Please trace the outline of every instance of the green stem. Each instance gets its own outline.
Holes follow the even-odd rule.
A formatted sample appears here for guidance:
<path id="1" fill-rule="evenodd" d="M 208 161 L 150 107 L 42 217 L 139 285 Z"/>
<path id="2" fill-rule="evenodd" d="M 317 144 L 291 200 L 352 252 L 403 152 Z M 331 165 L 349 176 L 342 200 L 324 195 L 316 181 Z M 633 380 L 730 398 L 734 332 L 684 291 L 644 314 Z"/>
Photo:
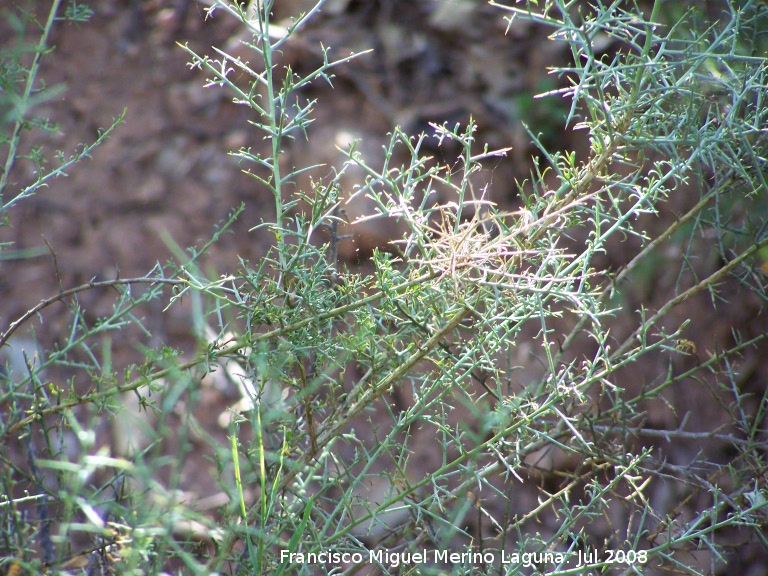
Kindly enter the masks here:
<path id="1" fill-rule="evenodd" d="M 54 0 L 37 46 L 32 63 L 28 71 L 27 80 L 22 99 L 18 106 L 19 112 L 15 122 L 13 133 L 10 139 L 8 155 L 0 179 L 0 212 L 4 211 L 3 200 L 3 193 L 8 183 L 8 178 L 16 158 L 21 133 L 26 124 L 26 117 L 33 87 L 39 70 L 41 59 L 47 48 L 48 38 L 54 22 L 61 0 Z"/>

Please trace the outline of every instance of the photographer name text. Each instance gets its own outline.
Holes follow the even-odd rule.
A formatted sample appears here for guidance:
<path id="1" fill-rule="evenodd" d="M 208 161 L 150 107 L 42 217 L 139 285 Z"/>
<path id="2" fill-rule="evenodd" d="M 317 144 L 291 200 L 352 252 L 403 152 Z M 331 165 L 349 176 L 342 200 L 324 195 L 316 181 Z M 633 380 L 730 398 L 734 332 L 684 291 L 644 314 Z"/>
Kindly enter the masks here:
<path id="1" fill-rule="evenodd" d="M 372 564 L 383 565 L 395 568 L 399 566 L 435 563 L 436 564 L 469 565 L 515 565 L 523 567 L 539 566 L 546 564 L 561 566 L 573 563 L 579 566 L 593 565 L 620 564 L 628 565 L 643 564 L 647 561 L 647 552 L 639 551 L 607 550 L 603 553 L 587 549 L 568 554 L 557 552 L 534 552 L 476 551 L 454 552 L 444 550 L 395 551 L 381 549 L 364 552 L 343 552 L 331 550 L 305 553 L 281 550 L 280 563 L 312 565 L 323 564 Z"/>

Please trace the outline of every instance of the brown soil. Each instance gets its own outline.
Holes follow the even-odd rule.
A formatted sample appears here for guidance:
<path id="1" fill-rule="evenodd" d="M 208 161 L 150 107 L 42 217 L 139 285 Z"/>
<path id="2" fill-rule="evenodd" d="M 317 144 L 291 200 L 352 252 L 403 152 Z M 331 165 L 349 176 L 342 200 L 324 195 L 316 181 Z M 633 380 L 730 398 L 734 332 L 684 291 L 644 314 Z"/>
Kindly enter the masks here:
<path id="1" fill-rule="evenodd" d="M 49 85 L 66 84 L 66 92 L 35 110 L 60 124 L 59 134 L 40 140 L 49 155 L 58 148 L 70 154 L 80 142 L 89 142 L 126 108 L 126 119 L 110 139 L 87 160 L 19 206 L 11 213 L 11 227 L 0 228 L 0 241 L 13 243 L 15 249 L 35 251 L 36 257 L 0 262 L 0 322 L 3 328 L 42 299 L 55 295 L 58 290 L 96 280 L 142 276 L 173 255 L 168 240 L 182 247 L 203 243 L 235 207 L 244 202 L 244 214 L 211 250 L 203 265 L 220 272 L 236 269 L 239 257 L 255 263 L 270 249 L 269 233 L 248 230 L 272 216 L 274 208 L 269 194 L 226 153 L 243 145 L 262 146 L 261 137 L 248 123 L 254 112 L 232 104 L 227 91 L 202 87 L 204 76 L 186 66 L 188 59 L 175 42 L 187 43 L 200 54 L 212 54 L 211 45 L 247 53 L 237 42 L 242 35 L 235 21 L 221 12 L 206 21 L 202 4 L 177 2 L 178 9 L 156 0 L 128 2 L 99 1 L 91 24 L 57 26 L 52 39 L 57 51 L 40 72 Z M 558 114 L 556 107 L 534 106 L 530 96 L 554 86 L 545 69 L 566 57 L 560 44 L 544 41 L 545 31 L 522 25 L 506 35 L 501 13 L 473 2 L 365 2 L 338 0 L 297 36 L 283 58 L 301 75 L 320 63 L 319 42 L 332 47 L 336 57 L 371 47 L 376 51 L 336 71 L 333 88 L 319 85 L 305 95 L 319 101 L 309 141 L 296 143 L 286 154 L 286 162 L 294 166 L 320 162 L 330 165 L 313 173 L 323 177 L 344 160 L 332 143 L 362 136 L 365 153 L 375 158 L 395 124 L 415 133 L 429 128 L 429 122 L 477 120 L 479 139 L 494 147 L 515 146 L 509 158 L 489 164 L 484 176 L 491 198 L 502 206 L 515 204 L 514 176 L 523 177 L 532 150 L 521 127 L 522 117 L 543 132 Z M 758 301 L 732 287 L 737 304 L 715 316 L 705 295 L 678 311 L 678 319 L 693 318 L 689 331 L 701 356 L 716 342 L 720 348 L 732 341 L 731 327 L 738 325 L 745 340 L 760 330 Z M 668 406 L 650 406 L 647 425 L 674 429 L 686 413 L 691 412 L 690 429 L 712 430 L 724 414 L 694 382 L 691 388 L 678 388 L 667 395 Z M 191 351 L 193 346 L 188 308 L 181 306 L 153 316 L 158 338 Z M 391 226 L 353 230 L 355 238 L 340 248 L 350 267 L 363 266 L 366 252 L 391 240 Z M 662 272 L 627 291 L 626 317 L 629 325 L 640 302 L 662 302 L 677 280 Z M 768 374 L 758 350 L 745 350 L 743 392 L 760 392 Z M 91 319 L 102 316 L 111 308 L 114 291 L 93 291 L 80 294 L 79 302 Z M 202 419 L 216 431 L 215 418 L 232 403 L 232 395 L 212 386 Z M 35 325 L 37 338 L 50 345 L 68 319 L 63 309 Z M 202 499 L 218 491 L 206 473 L 185 477 L 182 488 Z M 127 335 L 125 342 L 113 342 L 117 363 L 142 359 Z M 631 254 L 629 244 L 611 255 L 605 266 L 619 267 Z M 693 444 L 672 451 L 681 466 L 697 447 Z M 286 15 L 303 8 L 301 0 L 277 2 Z M 553 136 L 564 146 L 584 148 L 571 134 Z M 17 181 L 26 182 L 31 176 L 31 165 L 19 162 Z M 710 461 L 726 463 L 730 456 L 711 446 Z M 768 566 L 765 551 L 749 551 L 756 565 Z M 657 496 L 666 508 L 678 503 L 660 488 Z M 208 464 L 202 457 L 190 459 L 191 470 Z M 537 364 L 521 352 L 521 358 L 535 374 Z M 419 460 L 426 469 L 435 465 L 426 457 Z M 644 374 L 629 374 L 627 379 L 641 381 Z M 720 265 L 714 261 L 701 263 L 704 269 Z M 647 366 L 650 375 L 660 366 Z"/>

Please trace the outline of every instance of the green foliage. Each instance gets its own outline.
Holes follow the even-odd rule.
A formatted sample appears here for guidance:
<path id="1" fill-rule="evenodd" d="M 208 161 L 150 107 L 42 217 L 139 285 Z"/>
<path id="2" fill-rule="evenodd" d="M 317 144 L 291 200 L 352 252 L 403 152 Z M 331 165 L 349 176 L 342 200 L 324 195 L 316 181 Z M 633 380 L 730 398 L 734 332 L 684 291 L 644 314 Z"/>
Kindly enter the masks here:
<path id="1" fill-rule="evenodd" d="M 757 31 L 767 15 L 761 3 L 728 4 L 715 24 L 703 26 L 695 10 L 683 11 L 662 25 L 659 2 L 646 18 L 638 8 L 620 3 L 576 9 L 560 0 L 515 7 L 495 5 L 511 19 L 533 20 L 570 46 L 572 66 L 554 71 L 571 83 L 557 93 L 570 99 L 567 121 L 589 135 L 588 157 L 541 147 L 543 161 L 519 187 L 520 209 L 500 212 L 472 184 L 484 160 L 502 158 L 506 150 L 477 149 L 474 126 L 434 126 L 437 139 L 461 150 L 453 162 L 438 165 L 421 153 L 426 137 L 395 129 L 380 165 L 369 165 L 353 144 L 334 176 L 306 191 L 290 186 L 308 166 L 286 169 L 280 159 L 292 139 L 305 138 L 316 102 L 304 100 L 302 89 L 317 81 L 333 82 L 332 70 L 356 56 L 332 60 L 326 48 L 322 65 L 304 76 L 275 64 L 276 55 L 321 4 L 284 31 L 270 23 L 271 2 L 214 6 L 238 19 L 252 34 L 253 65 L 217 49 L 213 59 L 182 46 L 211 89 L 226 89 L 258 116 L 252 127 L 268 144 L 266 153 L 246 148 L 231 152 L 274 199 L 273 217 L 262 224 L 275 238 L 263 260 L 217 277 L 206 276 L 198 261 L 240 214 L 236 209 L 207 244 L 142 278 L 109 282 L 119 289 L 112 315 L 91 322 L 73 299 L 71 327 L 55 350 L 6 368 L 2 419 L 3 545 L 7 569 L 68 571 L 78 557 L 95 573 L 200 573 L 310 574 L 371 561 L 382 574 L 400 573 L 395 554 L 429 551 L 422 565 L 404 563 L 407 573 L 589 573 L 602 569 L 651 574 L 664 568 L 699 574 L 690 553 L 706 549 L 713 567 L 730 561 L 724 535 L 762 542 L 768 511 L 762 437 L 768 393 L 748 399 L 738 367 L 740 354 L 766 344 L 765 332 L 699 351 L 686 330 L 692 309 L 684 304 L 708 294 L 714 315 L 728 306 L 722 286 L 733 276 L 762 302 L 766 296 L 765 275 L 757 269 L 766 246 L 766 81 L 765 38 Z M 391 252 L 374 252 L 369 273 L 351 273 L 337 261 L 344 202 L 366 196 L 376 208 L 369 218 L 396 219 L 407 227 Z M 45 175 L 43 152 L 28 155 L 38 168 L 36 181 L 7 197 L 19 133 L 29 127 L 37 55 L 31 68 L 6 67 L 3 81 L 23 95 L 10 119 L 9 158 L 0 188 L 6 210 L 87 154 L 88 146 Z M 160 297 L 171 307 L 191 298 L 200 350 L 190 359 L 168 347 L 154 347 L 137 310 Z M 614 295 L 637 273 L 651 274 L 650 261 L 678 267 L 662 302 L 640 303 L 630 327 Z M 204 379 L 224 374 L 242 395 L 223 438 L 200 424 Z M 205 451 L 223 499 L 207 514 L 179 493 L 193 451 Z M 689 408 L 667 398 L 683 385 L 702 390 L 703 402 L 718 402 L 730 419 L 722 428 L 691 432 L 684 428 Z M 147 437 L 117 454 L 98 444 L 93 433 L 104 414 L 116 422 L 132 412 L 145 414 L 127 423 Z M 139 327 L 146 339 L 145 363 L 119 371 L 112 365 L 109 334 Z M 727 443 L 738 456 L 721 468 L 703 449 L 684 465 L 676 464 L 669 444 L 716 442 Z M 50 304 L 97 287 L 94 283 L 62 292 L 13 323 L 0 337 L 0 346 Z M 639 248 L 618 271 L 599 264 L 628 238 Z M 355 167 L 368 176 L 356 190 L 343 190 L 341 175 Z M 648 425 L 649 413 L 669 407 L 674 427 Z M 682 512 L 678 501 L 658 502 L 663 485 L 692 505 Z M 722 263 L 708 268 L 697 261 L 715 247 Z M 55 4 L 35 54 L 45 53 Z M 55 368 L 70 376 L 65 385 L 47 378 Z M 670 202 L 684 211 L 665 219 Z M 436 189 L 450 201 L 431 204 Z M 516 553 L 528 555 L 505 565 L 502 559 Z"/>
<path id="2" fill-rule="evenodd" d="M 49 154 L 37 146 L 30 146 L 26 152 L 19 147 L 25 133 L 38 130 L 44 133 L 55 133 L 59 128 L 47 118 L 33 115 L 33 109 L 47 100 L 54 98 L 64 90 L 64 86 L 49 86 L 37 76 L 42 58 L 50 55 L 49 34 L 57 20 L 76 22 L 86 22 L 91 13 L 88 8 L 73 1 L 68 4 L 62 17 L 57 17 L 61 0 L 54 0 L 46 21 L 39 21 L 34 11 L 35 2 L 22 3 L 15 11 L 5 8 L 4 12 L 16 34 L 16 41 L 4 49 L 0 57 L 0 108 L 3 112 L 0 118 L 0 151 L 5 150 L 5 159 L 0 170 L 0 216 L 4 216 L 14 204 L 29 197 L 54 178 L 66 175 L 67 170 L 83 159 L 89 157 L 91 151 L 105 140 L 111 132 L 123 119 L 124 112 L 91 144 L 82 144 L 80 148 L 70 155 L 60 150 L 55 152 L 57 166 L 48 168 Z M 34 164 L 34 181 L 24 184 L 11 180 L 16 160 L 26 160 Z M 26 42 L 26 29 L 30 25 L 41 31 L 37 44 L 31 45 Z M 26 59 L 31 54 L 31 63 L 26 64 Z M 9 190 L 14 191 L 9 198 Z"/>

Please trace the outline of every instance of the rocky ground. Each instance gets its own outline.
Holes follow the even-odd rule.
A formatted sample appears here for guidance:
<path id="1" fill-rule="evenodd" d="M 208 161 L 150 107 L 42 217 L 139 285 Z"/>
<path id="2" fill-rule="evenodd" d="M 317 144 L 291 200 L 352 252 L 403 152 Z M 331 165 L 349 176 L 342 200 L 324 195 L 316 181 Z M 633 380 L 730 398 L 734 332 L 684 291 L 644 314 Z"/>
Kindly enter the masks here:
<path id="1" fill-rule="evenodd" d="M 219 11 L 207 20 L 202 3 L 106 0 L 95 4 L 91 24 L 61 24 L 54 29 L 55 56 L 48 59 L 41 73 L 49 85 L 66 85 L 66 91 L 36 109 L 61 125 L 57 135 L 38 141 L 50 153 L 57 149 L 70 152 L 80 143 L 90 141 L 126 109 L 125 121 L 94 155 L 14 210 L 8 227 L 0 229 L 0 239 L 27 253 L 24 259 L 0 261 L 0 321 L 3 327 L 43 299 L 64 288 L 96 280 L 142 276 L 172 255 L 172 247 L 203 243 L 238 204 L 246 205 L 240 220 L 212 249 L 204 265 L 221 272 L 236 268 L 239 257 L 256 263 L 269 249 L 269 235 L 249 229 L 272 216 L 273 200 L 226 152 L 245 146 L 263 146 L 259 136 L 249 125 L 253 112 L 233 104 L 225 90 L 203 87 L 204 75 L 187 67 L 188 58 L 176 42 L 185 43 L 200 54 L 212 54 L 211 45 L 248 56 L 240 41 L 247 38 L 234 20 Z M 488 197 L 502 206 L 515 206 L 517 190 L 513 179 L 526 177 L 534 151 L 521 122 L 544 134 L 545 143 L 583 150 L 583 143 L 571 132 L 558 131 L 564 111 L 558 102 L 534 100 L 533 95 L 557 87 L 562 80 L 547 74 L 547 67 L 566 61 L 566 45 L 545 41 L 546 31 L 522 24 L 507 32 L 501 12 L 473 0 L 358 1 L 329 0 L 325 10 L 284 50 L 283 61 L 301 75 L 321 63 L 320 42 L 338 56 L 371 48 L 375 51 L 337 70 L 332 88 L 322 83 L 305 94 L 319 100 L 309 139 L 286 149 L 285 163 L 295 166 L 323 163 L 312 175 L 322 177 L 344 161 L 335 146 L 361 137 L 363 154 L 375 158 L 396 124 L 413 133 L 430 130 L 429 123 L 478 121 L 477 138 L 494 148 L 513 146 L 509 157 L 489 162 L 477 186 L 488 186 Z M 691 311 L 707 309 L 705 297 L 678 312 L 693 317 L 692 331 L 704 351 L 708 342 L 729 342 L 732 325 L 742 326 L 744 339 L 762 329 L 756 319 L 760 305 L 747 295 L 721 317 Z M 366 254 L 392 239 L 391 225 L 347 229 L 355 236 L 340 247 L 340 254 L 350 269 L 364 269 Z M 627 290 L 627 321 L 640 302 L 663 301 L 676 282 L 662 270 Z M 160 338 L 191 348 L 191 322 L 182 306 L 157 315 L 153 326 Z M 113 292 L 95 291 L 81 293 L 78 301 L 92 319 L 106 313 L 112 305 Z M 747 350 L 744 389 L 758 391 L 768 375 L 758 353 Z M 63 310 L 46 316 L 45 323 L 35 328 L 43 342 L 58 333 L 68 318 Z M 304 0 L 278 2 L 277 23 L 308 7 Z M 233 399 L 211 392 L 209 425 L 215 429 L 215 419 Z M 184 489 L 204 495 L 215 493 L 215 486 L 191 473 Z M 118 362 L 141 359 L 130 341 L 115 343 Z M 675 413 L 661 407 L 648 425 L 675 426 Z M 670 393 L 669 403 L 694 401 L 699 393 L 682 388 Z M 624 255 L 620 248 L 605 265 L 618 266 L 632 253 L 629 244 Z M 708 422 L 712 416 L 705 401 L 692 421 Z M 31 178 L 32 165 L 19 163 L 19 181 Z M 348 208 L 353 216 L 370 208 L 363 203 Z M 345 184 L 351 189 L 361 176 L 352 172 Z M 715 449 L 712 460 L 728 460 Z"/>

